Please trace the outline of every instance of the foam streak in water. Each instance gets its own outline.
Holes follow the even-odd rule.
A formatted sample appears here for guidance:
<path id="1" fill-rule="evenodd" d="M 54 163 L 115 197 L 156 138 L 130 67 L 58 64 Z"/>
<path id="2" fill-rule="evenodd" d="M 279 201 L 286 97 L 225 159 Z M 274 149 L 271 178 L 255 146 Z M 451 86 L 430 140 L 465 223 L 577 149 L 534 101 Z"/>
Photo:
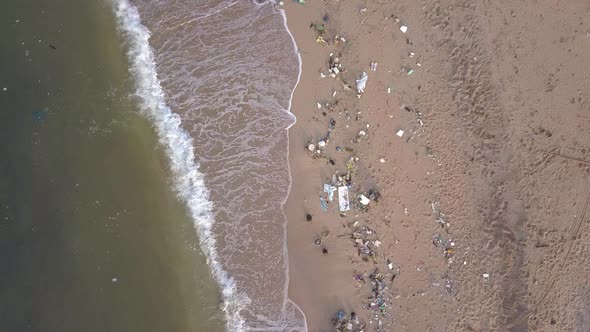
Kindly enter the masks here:
<path id="1" fill-rule="evenodd" d="M 126 0 L 114 0 L 114 7 L 119 26 L 127 44 L 130 69 L 136 85 L 135 93 L 141 100 L 140 106 L 145 116 L 152 120 L 161 143 L 166 149 L 174 179 L 174 183 L 177 194 L 187 205 L 189 209 L 199 236 L 200 245 L 207 258 L 213 275 L 221 287 L 228 327 L 232 331 L 244 331 L 244 323 L 239 313 L 242 307 L 248 303 L 248 298 L 238 292 L 232 279 L 224 270 L 219 261 L 212 229 L 214 220 L 211 213 L 211 205 L 208 191 L 204 183 L 204 177 L 199 171 L 195 159 L 191 137 L 180 125 L 180 117 L 167 106 L 160 82 L 157 75 L 154 57 L 149 45 L 150 34 L 147 28 L 141 24 L 141 20 L 137 9 Z"/>

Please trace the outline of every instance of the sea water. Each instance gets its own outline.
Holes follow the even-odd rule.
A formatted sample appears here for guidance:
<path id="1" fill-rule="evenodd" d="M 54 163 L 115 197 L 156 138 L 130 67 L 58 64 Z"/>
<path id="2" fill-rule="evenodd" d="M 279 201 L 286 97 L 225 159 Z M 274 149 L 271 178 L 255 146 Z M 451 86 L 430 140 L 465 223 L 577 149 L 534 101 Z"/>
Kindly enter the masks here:
<path id="1" fill-rule="evenodd" d="M 222 309 L 223 295 L 212 275 L 194 229 L 194 204 L 200 204 L 177 194 L 187 185 L 179 177 L 177 163 L 191 158 L 188 154 L 171 158 L 169 143 L 182 144 L 182 136 L 163 139 L 160 118 L 146 116 L 145 96 L 141 97 L 143 83 L 137 73 L 137 60 L 129 55 L 141 56 L 125 30 L 113 2 L 102 0 L 21 0 L 0 2 L 0 178 L 0 331 L 125 331 L 222 331 L 227 327 Z M 188 174 L 194 169 L 182 169 L 193 190 L 199 186 L 199 177 Z M 175 118 L 168 115 L 164 135 L 174 135 Z"/>
<path id="2" fill-rule="evenodd" d="M 287 128 L 296 121 L 290 110 L 292 94 L 300 75 L 300 60 L 283 12 L 270 1 L 179 0 L 145 1 L 107 0 L 26 0 L 0 3 L 2 63 L 0 67 L 0 243 L 0 331 L 216 331 L 225 330 L 305 331 L 305 315 L 287 298 L 288 264 L 283 206 L 290 187 Z"/>
<path id="3" fill-rule="evenodd" d="M 134 74 L 141 83 L 137 92 L 143 100 L 145 112 L 157 123 L 158 131 L 175 165 L 178 192 L 188 204 L 214 276 L 222 289 L 229 330 L 278 331 L 302 331 L 306 330 L 304 314 L 287 298 L 288 276 L 288 253 L 286 249 L 286 219 L 282 209 L 290 187 L 287 128 L 296 120 L 290 112 L 291 96 L 300 76 L 300 59 L 293 39 L 287 28 L 285 14 L 270 1 L 232 0 L 186 0 L 136 1 L 119 0 L 117 10 L 123 32 L 130 41 L 132 66 Z"/>

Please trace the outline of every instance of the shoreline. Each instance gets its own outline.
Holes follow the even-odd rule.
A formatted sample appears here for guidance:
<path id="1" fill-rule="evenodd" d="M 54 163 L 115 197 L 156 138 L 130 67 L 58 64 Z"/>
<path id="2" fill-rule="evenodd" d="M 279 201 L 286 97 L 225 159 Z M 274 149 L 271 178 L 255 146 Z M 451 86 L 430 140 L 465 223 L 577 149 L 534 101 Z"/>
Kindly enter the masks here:
<path id="1" fill-rule="evenodd" d="M 289 116 L 293 118 L 293 123 L 286 128 L 287 132 L 287 163 L 289 183 L 287 193 L 281 205 L 281 209 L 284 220 L 284 233 L 283 246 L 284 258 L 286 266 L 285 268 L 286 280 L 283 293 L 285 301 L 283 305 L 283 312 L 287 312 L 289 305 L 293 307 L 302 315 L 304 327 L 307 329 L 307 317 L 305 313 L 296 302 L 292 301 L 289 297 L 290 273 L 288 241 L 288 218 L 285 211 L 285 207 L 291 192 L 293 181 L 291 170 L 290 156 L 291 144 L 290 129 L 297 124 L 297 118 L 292 111 L 293 100 L 295 92 L 301 81 L 302 69 L 303 61 L 297 45 L 296 39 L 291 32 L 288 25 L 288 18 L 284 9 L 278 9 L 282 17 L 284 26 L 292 41 L 293 50 L 297 57 L 298 63 L 298 74 L 296 82 L 291 91 L 288 107 L 286 111 Z"/>

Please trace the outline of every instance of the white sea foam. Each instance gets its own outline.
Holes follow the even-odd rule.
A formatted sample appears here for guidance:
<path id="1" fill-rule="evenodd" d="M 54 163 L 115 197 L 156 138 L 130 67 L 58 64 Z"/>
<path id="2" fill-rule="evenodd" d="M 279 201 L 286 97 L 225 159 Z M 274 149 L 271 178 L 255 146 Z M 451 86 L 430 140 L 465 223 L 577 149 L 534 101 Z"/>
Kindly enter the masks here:
<path id="1" fill-rule="evenodd" d="M 211 211 L 212 205 L 209 200 L 209 194 L 204 182 L 203 174 L 199 172 L 195 159 L 191 137 L 181 126 L 180 117 L 167 106 L 162 88 L 156 72 L 156 66 L 153 53 L 149 45 L 150 32 L 142 23 L 137 9 L 126 0 L 114 0 L 114 7 L 120 30 L 125 38 L 128 51 L 130 70 L 136 85 L 135 93 L 141 101 L 140 105 L 143 113 L 147 117 L 153 122 L 161 143 L 166 149 L 174 179 L 174 186 L 179 197 L 187 204 L 193 219 L 199 238 L 201 248 L 205 254 L 213 276 L 219 284 L 222 291 L 227 322 L 227 326 L 230 331 L 245 331 L 245 324 L 240 314 L 241 309 L 248 304 L 249 300 L 245 294 L 238 292 L 233 280 L 225 271 L 219 261 L 215 239 L 212 233 L 212 228 L 214 221 Z"/>

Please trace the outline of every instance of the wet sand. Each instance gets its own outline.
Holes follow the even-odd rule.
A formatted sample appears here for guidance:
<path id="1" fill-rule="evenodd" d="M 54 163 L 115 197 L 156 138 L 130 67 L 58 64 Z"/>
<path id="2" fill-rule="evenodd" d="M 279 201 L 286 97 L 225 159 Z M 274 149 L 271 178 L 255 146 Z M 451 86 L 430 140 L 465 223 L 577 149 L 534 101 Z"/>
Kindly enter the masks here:
<path id="1" fill-rule="evenodd" d="M 298 121 L 289 131 L 292 186 L 287 204 L 290 275 L 289 295 L 306 313 L 309 331 L 329 330 L 335 313 L 341 309 L 356 312 L 372 331 L 437 331 L 490 330 L 541 331 L 587 330 L 590 300 L 586 277 L 589 264 L 587 219 L 589 170 L 588 99 L 590 76 L 585 70 L 590 54 L 588 6 L 585 2 L 489 3 L 475 4 L 461 0 L 441 2 L 431 0 L 416 2 L 309 1 L 304 5 L 286 1 L 287 20 L 304 60 L 301 80 L 295 92 L 292 110 Z M 358 157 L 350 198 L 373 189 L 383 194 L 379 202 L 370 202 L 367 213 L 354 208 L 341 218 L 335 201 L 328 204 L 328 213 L 319 208 L 323 187 L 351 156 Z M 370 282 L 354 281 L 354 275 L 378 269 L 396 276 L 388 286 L 385 314 L 366 309 L 371 293 Z M 362 261 L 350 237 L 356 221 L 373 229 L 380 238 L 375 263 Z M 305 150 L 309 138 L 325 137 L 331 119 L 337 121 L 320 159 Z M 324 23 L 326 41 L 338 34 L 346 38 L 344 45 L 318 44 L 311 23 Z M 345 70 L 337 78 L 320 78 L 320 71 L 327 75 L 329 53 L 338 54 Z M 362 98 L 356 98 L 354 82 L 364 70 L 370 76 Z M 338 103 L 332 111 L 316 103 Z M 369 70 L 372 60 L 378 63 L 376 72 Z M 323 239 L 320 246 L 313 243 L 317 235 Z M 341 81 L 353 87 L 347 92 Z M 351 148 L 337 152 L 335 146 Z M 404 137 L 395 136 L 403 128 Z"/>

